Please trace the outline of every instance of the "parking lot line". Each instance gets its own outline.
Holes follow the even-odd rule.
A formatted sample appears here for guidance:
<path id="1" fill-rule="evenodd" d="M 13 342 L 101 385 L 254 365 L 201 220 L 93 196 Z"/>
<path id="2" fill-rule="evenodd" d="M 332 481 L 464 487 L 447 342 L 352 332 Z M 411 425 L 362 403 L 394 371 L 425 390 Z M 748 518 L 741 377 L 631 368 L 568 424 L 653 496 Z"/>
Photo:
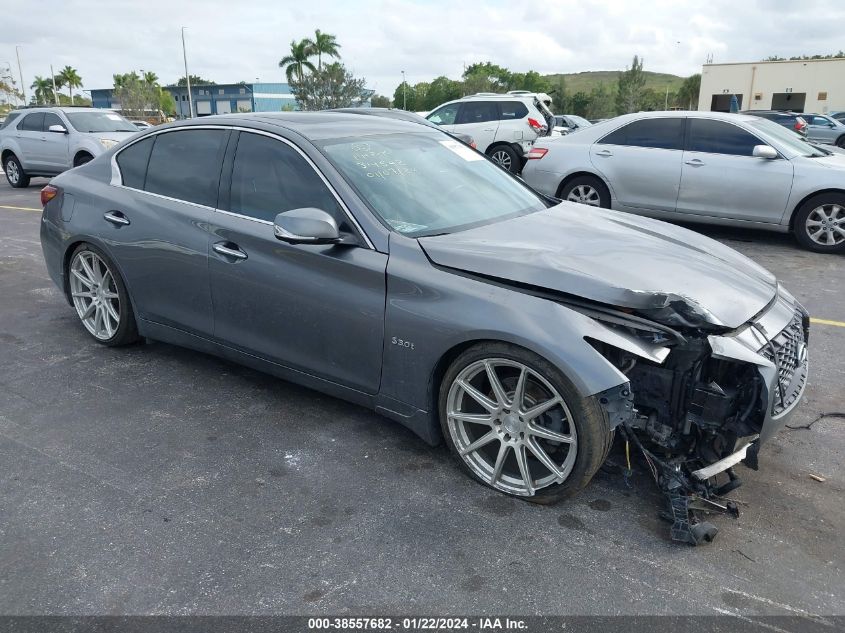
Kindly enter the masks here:
<path id="1" fill-rule="evenodd" d="M 810 320 L 811 323 L 825 325 L 830 325 L 838 327 L 845 327 L 845 322 L 832 320 L 812 318 Z"/>
<path id="2" fill-rule="evenodd" d="M 38 208 L 24 207 L 18 206 L 0 205 L 0 208 L 7 209 L 17 210 L 32 211 L 40 211 L 43 209 Z"/>

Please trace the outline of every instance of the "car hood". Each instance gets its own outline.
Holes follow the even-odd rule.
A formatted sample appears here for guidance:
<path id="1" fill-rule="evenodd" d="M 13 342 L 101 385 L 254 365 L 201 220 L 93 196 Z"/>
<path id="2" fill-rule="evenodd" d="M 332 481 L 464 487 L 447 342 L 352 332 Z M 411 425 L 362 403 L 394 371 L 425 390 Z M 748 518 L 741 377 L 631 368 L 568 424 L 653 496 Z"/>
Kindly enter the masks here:
<path id="1" fill-rule="evenodd" d="M 644 311 L 656 311 L 682 302 L 686 311 L 713 325 L 736 328 L 761 311 L 777 295 L 777 282 L 772 274 L 732 249 L 696 233 L 670 224 L 633 215 L 566 202 L 547 210 L 450 234 L 420 238 L 419 242 L 430 260 L 437 265 L 531 287 L 555 291 L 614 306 Z"/>

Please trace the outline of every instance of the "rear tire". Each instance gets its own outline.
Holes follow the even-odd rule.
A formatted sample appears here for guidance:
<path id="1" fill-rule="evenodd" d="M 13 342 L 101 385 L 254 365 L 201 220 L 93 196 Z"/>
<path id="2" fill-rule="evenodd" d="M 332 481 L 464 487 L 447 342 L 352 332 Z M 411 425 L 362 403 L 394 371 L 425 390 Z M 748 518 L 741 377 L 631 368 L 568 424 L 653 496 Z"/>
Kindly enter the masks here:
<path id="1" fill-rule="evenodd" d="M 831 193 L 815 195 L 800 206 L 795 216 L 793 224 L 793 231 L 797 240 L 804 248 L 821 253 L 840 253 L 845 252 L 845 194 Z"/>
<path id="2" fill-rule="evenodd" d="M 836 143 L 835 143 L 837 147 L 845 149 L 845 135 L 844 135 L 837 139 Z"/>
<path id="3" fill-rule="evenodd" d="M 518 174 L 521 170 L 521 162 L 519 157 L 514 149 L 508 145 L 499 145 L 488 149 L 487 155 L 502 168 L 514 174 Z"/>
<path id="4" fill-rule="evenodd" d="M 3 167 L 9 185 L 14 188 L 25 188 L 29 186 L 30 182 L 30 178 L 25 172 L 20 162 L 14 154 L 9 154 L 4 162 Z"/>
<path id="5" fill-rule="evenodd" d="M 610 194 L 608 188 L 599 178 L 592 176 L 578 176 L 561 186 L 557 197 L 567 201 L 603 208 L 610 208 L 611 204 Z"/>
<path id="6" fill-rule="evenodd" d="M 449 367 L 440 385 L 438 406 L 443 434 L 450 449 L 464 471 L 477 481 L 500 492 L 534 503 L 549 504 L 575 494 L 589 482 L 605 459 L 613 437 L 604 411 L 594 397 L 582 398 L 573 385 L 555 366 L 533 352 L 506 343 L 489 342 L 476 345 L 463 352 Z M 542 412 L 530 416 L 531 409 Z"/>

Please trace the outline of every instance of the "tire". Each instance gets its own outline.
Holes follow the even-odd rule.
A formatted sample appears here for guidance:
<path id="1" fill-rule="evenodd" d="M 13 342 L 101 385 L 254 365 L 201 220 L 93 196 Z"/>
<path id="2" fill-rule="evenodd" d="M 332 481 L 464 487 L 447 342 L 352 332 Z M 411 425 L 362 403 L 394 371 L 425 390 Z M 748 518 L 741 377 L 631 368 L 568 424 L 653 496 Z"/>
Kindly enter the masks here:
<path id="1" fill-rule="evenodd" d="M 516 151 L 508 145 L 498 145 L 488 149 L 487 154 L 492 160 L 504 169 L 512 173 L 517 174 L 521 171 L 521 161 Z"/>
<path id="2" fill-rule="evenodd" d="M 582 204 L 604 208 L 610 208 L 611 204 L 610 194 L 608 188 L 599 178 L 592 176 L 578 176 L 561 186 L 557 197 L 565 200 Z"/>
<path id="3" fill-rule="evenodd" d="M 9 154 L 4 161 L 3 168 L 9 185 L 14 188 L 25 188 L 29 186 L 30 182 L 30 178 L 25 172 L 20 162 L 14 154 Z"/>
<path id="4" fill-rule="evenodd" d="M 74 162 L 73 166 L 76 167 L 83 165 L 93 160 L 93 156 L 84 152 L 82 152 L 74 158 Z"/>
<path id="5" fill-rule="evenodd" d="M 823 253 L 840 253 L 845 252 L 845 194 L 835 193 L 817 195 L 809 199 L 800 206 L 793 221 L 793 231 L 797 240 L 803 247 L 812 251 Z"/>
<path id="6" fill-rule="evenodd" d="M 69 260 L 68 267 L 68 289 L 69 297 L 83 326 L 91 337 L 99 343 L 110 347 L 128 345 L 138 341 L 139 337 L 132 307 L 125 284 L 111 259 L 100 249 L 84 242 L 75 249 Z"/>
<path id="7" fill-rule="evenodd" d="M 463 352 L 449 367 L 439 387 L 438 408 L 442 431 L 450 450 L 466 473 L 475 480 L 498 491 L 533 503 L 548 504 L 573 495 L 588 483 L 605 460 L 613 438 L 604 412 L 595 398 L 582 398 L 573 385 L 558 369 L 541 357 L 525 349 L 505 343 L 490 342 L 476 345 Z M 522 405 L 516 408 L 514 399 L 524 370 Z M 549 407 L 531 419 L 523 416 L 527 409 Z M 490 372 L 496 377 L 499 387 L 494 386 Z M 523 415 L 514 413 L 519 409 Z"/>
<path id="8" fill-rule="evenodd" d="M 845 135 L 842 136 L 836 140 L 835 144 L 837 147 L 845 149 Z"/>

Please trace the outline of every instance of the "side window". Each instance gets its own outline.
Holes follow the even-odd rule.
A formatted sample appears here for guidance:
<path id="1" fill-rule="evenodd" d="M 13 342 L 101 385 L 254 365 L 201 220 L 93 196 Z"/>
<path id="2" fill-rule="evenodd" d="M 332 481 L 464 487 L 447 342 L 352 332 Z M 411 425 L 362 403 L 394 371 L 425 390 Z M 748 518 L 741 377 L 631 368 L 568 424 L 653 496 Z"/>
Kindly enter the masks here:
<path id="1" fill-rule="evenodd" d="M 34 131 L 41 132 L 43 128 L 44 113 L 32 113 L 25 116 L 17 128 L 23 131 Z"/>
<path id="2" fill-rule="evenodd" d="M 54 113 L 48 113 L 50 112 L 44 114 L 43 131 L 49 131 L 49 127 L 53 125 L 60 125 L 66 129 L 67 129 L 67 125 L 63 123 L 59 116 Z"/>
<path id="3" fill-rule="evenodd" d="M 500 116 L 500 120 L 514 120 L 521 119 L 528 114 L 528 110 L 524 103 L 518 101 L 510 102 L 506 102 L 499 102 Z"/>
<path id="4" fill-rule="evenodd" d="M 137 189 L 143 189 L 149 159 L 155 140 L 155 136 L 151 136 L 141 141 L 137 142 L 123 150 L 117 155 L 116 161 L 119 167 L 121 173 L 123 185 Z"/>
<path id="5" fill-rule="evenodd" d="M 278 213 L 304 207 L 314 207 L 324 210 L 333 216 L 342 230 L 350 231 L 346 223 L 346 217 L 335 198 L 315 171 L 297 151 L 283 142 L 263 135 L 241 132 L 234 159 L 230 195 L 230 211 L 272 223 Z"/>
<path id="6" fill-rule="evenodd" d="M 496 103 L 490 102 L 464 102 L 461 107 L 456 123 L 459 124 L 466 124 L 479 123 L 497 120 L 499 117 Z"/>
<path id="7" fill-rule="evenodd" d="M 460 104 L 451 104 L 440 108 L 428 115 L 427 119 L 431 122 L 440 125 L 449 125 L 454 124 L 458 110 Z"/>
<path id="8" fill-rule="evenodd" d="M 207 206 L 216 206 L 220 172 L 228 131 L 220 130 L 197 129 L 199 130 L 183 130 L 156 135 L 149 162 L 144 189 L 149 192 L 168 196 L 174 198 Z"/>
<path id="9" fill-rule="evenodd" d="M 744 156 L 751 156 L 755 145 L 765 144 L 752 134 L 730 123 L 714 120 L 692 118 L 690 124 L 689 151 Z"/>
<path id="10" fill-rule="evenodd" d="M 0 125 L 0 129 L 2 129 L 9 126 L 20 116 L 21 112 L 10 112 L 4 121 Z"/>
<path id="11" fill-rule="evenodd" d="M 628 124 L 604 137 L 598 144 L 618 145 L 638 147 L 679 150 L 683 145 L 683 128 L 684 118 L 678 117 L 670 118 L 652 118 L 639 120 Z"/>

